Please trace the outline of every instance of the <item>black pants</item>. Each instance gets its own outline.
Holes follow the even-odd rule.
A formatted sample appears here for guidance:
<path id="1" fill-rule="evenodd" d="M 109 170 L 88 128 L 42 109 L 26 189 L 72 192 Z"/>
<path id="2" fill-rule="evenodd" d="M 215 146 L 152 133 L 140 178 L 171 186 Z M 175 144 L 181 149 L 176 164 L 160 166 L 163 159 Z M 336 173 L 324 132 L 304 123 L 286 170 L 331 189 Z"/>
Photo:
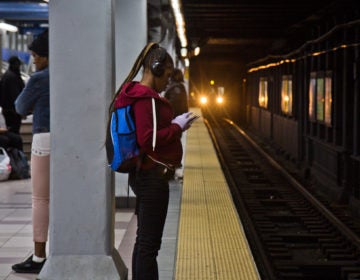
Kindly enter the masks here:
<path id="1" fill-rule="evenodd" d="M 3 110 L 3 115 L 5 119 L 6 125 L 9 131 L 14 133 L 19 134 L 22 120 L 22 117 L 15 112 L 16 111 L 8 110 Z"/>
<path id="2" fill-rule="evenodd" d="M 131 186 L 136 196 L 136 212 L 138 221 L 137 234 L 133 252 L 132 263 L 132 272 L 133 280 L 156 280 L 159 278 L 158 273 L 157 257 L 161 244 L 162 236 L 166 218 L 169 200 L 169 186 L 168 181 L 163 174 L 164 168 L 155 167 L 149 170 L 141 170 L 134 174 L 129 175 L 136 178 L 129 181 L 133 182 Z"/>

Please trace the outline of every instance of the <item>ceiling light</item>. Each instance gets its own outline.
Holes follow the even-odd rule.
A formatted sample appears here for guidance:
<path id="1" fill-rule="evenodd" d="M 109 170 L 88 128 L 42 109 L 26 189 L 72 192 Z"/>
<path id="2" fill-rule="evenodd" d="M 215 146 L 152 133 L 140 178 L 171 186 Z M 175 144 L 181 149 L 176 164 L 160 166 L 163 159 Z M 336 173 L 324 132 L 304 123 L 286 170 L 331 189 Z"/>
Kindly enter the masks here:
<path id="1" fill-rule="evenodd" d="M 188 48 L 181 48 L 180 53 L 181 51 L 181 56 L 184 57 L 186 57 L 188 52 L 187 49 Z"/>
<path id="2" fill-rule="evenodd" d="M 184 63 L 185 61 L 185 66 L 188 67 L 189 67 L 190 63 L 189 59 L 187 58 L 185 58 Z"/>
<path id="3" fill-rule="evenodd" d="M 187 41 L 185 33 L 185 23 L 181 9 L 180 5 L 179 0 L 171 0 L 171 4 L 175 18 L 177 32 L 181 45 L 183 48 L 187 47 Z"/>
<path id="4" fill-rule="evenodd" d="M 194 55 L 197 56 L 200 54 L 200 47 L 196 47 L 194 50 Z"/>
<path id="5" fill-rule="evenodd" d="M 18 28 L 16 26 L 2 22 L 0 22 L 0 29 L 11 32 L 17 32 L 18 30 Z"/>

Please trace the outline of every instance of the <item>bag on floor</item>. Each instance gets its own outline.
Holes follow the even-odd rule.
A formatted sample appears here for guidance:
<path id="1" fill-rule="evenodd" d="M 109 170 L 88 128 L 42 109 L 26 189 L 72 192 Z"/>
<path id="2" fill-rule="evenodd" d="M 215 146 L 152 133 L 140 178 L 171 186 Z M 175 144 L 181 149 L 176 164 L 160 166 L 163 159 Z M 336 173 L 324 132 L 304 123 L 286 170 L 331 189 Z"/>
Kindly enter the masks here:
<path id="1" fill-rule="evenodd" d="M 4 181 L 8 180 L 9 177 L 11 172 L 10 157 L 9 157 L 7 152 L 6 151 L 3 147 L 0 147 L 0 181 Z"/>
<path id="2" fill-rule="evenodd" d="M 7 152 L 10 158 L 11 172 L 9 178 L 10 179 L 25 179 L 30 178 L 30 167 L 26 156 L 23 151 L 20 150 L 15 148 L 9 148 L 8 147 Z"/>

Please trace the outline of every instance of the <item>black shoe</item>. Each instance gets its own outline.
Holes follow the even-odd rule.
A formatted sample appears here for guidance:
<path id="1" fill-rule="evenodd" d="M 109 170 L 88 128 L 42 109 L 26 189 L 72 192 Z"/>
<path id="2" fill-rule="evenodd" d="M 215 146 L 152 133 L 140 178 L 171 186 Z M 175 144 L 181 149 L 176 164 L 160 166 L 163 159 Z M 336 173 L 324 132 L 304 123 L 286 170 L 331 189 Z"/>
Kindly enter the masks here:
<path id="1" fill-rule="evenodd" d="M 31 255 L 28 259 L 23 262 L 13 265 L 12 268 L 15 272 L 20 273 L 39 273 L 41 270 L 46 260 L 46 259 L 40 263 L 36 262 L 35 263 L 32 259 L 33 255 Z"/>

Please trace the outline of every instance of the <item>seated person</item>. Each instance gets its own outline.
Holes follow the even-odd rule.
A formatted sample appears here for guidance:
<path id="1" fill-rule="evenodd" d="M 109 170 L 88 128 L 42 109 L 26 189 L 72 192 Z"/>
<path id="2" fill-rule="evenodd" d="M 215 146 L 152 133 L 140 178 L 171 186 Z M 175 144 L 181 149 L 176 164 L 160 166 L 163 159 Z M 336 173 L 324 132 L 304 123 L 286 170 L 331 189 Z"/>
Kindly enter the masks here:
<path id="1" fill-rule="evenodd" d="M 19 150 L 23 150 L 23 143 L 22 139 L 20 135 L 10 131 L 9 132 L 6 126 L 4 117 L 2 113 L 0 113 L 0 147 L 2 147 L 6 149 L 12 147 L 12 148 L 16 148 Z"/>

